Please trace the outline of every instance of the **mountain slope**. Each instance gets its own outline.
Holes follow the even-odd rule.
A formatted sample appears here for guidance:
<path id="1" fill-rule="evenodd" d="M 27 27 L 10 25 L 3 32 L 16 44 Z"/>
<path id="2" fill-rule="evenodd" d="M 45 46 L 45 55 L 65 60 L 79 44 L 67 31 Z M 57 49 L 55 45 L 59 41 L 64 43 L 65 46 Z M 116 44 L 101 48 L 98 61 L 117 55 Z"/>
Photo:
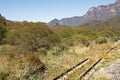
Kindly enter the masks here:
<path id="1" fill-rule="evenodd" d="M 64 26 L 78 26 L 82 24 L 90 21 L 91 20 L 99 20 L 100 21 L 108 19 L 112 17 L 120 14 L 120 0 L 117 0 L 115 3 L 106 5 L 101 5 L 97 7 L 93 7 L 89 8 L 89 9 L 86 14 L 80 17 L 78 16 L 73 17 L 69 18 L 64 18 L 60 20 L 55 19 L 49 22 L 48 25 L 49 26 L 63 25 Z"/>
<path id="2" fill-rule="evenodd" d="M 90 27 L 99 28 L 103 27 L 106 28 L 110 27 L 115 28 L 120 28 L 120 15 L 113 17 L 104 21 L 90 21 L 81 25 L 81 27 Z"/>

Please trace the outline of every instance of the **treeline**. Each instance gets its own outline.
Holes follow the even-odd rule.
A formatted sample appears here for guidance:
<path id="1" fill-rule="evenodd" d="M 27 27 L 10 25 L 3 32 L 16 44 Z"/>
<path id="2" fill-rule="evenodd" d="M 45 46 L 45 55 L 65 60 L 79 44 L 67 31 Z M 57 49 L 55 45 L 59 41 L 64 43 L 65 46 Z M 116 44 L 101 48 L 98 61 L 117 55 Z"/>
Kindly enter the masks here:
<path id="1" fill-rule="evenodd" d="M 108 41 L 106 40 L 116 41 L 118 40 L 120 36 L 120 31 L 119 33 L 120 28 L 111 27 L 109 28 L 104 27 L 106 28 L 100 27 L 102 28 L 87 27 L 71 27 L 73 28 L 69 27 L 71 28 L 67 27 L 61 27 L 57 28 L 54 28 L 53 31 L 54 31 L 61 37 L 62 43 L 64 43 L 70 45 L 75 45 L 76 41 L 78 43 L 84 44 L 85 46 L 89 46 L 90 42 L 93 41 L 94 41 L 99 44 L 105 43 Z"/>
<path id="2" fill-rule="evenodd" d="M 40 48 L 50 49 L 51 48 L 54 46 L 59 45 L 65 45 L 72 46 L 76 44 L 76 43 L 80 43 L 86 46 L 89 46 L 90 42 L 94 40 L 95 42 L 100 44 L 105 43 L 106 43 L 108 39 L 115 41 L 119 39 L 120 35 L 120 28 L 118 24 L 120 24 L 119 21 L 120 17 L 116 17 L 108 20 L 104 22 L 94 21 L 87 23 L 81 26 L 75 27 L 65 27 L 59 26 L 61 27 L 50 28 L 44 23 L 38 22 L 36 23 L 24 21 L 25 22 L 14 22 L 5 20 L 5 18 L 1 16 L 0 19 L 0 43 L 3 44 L 17 45 L 24 46 L 25 49 L 32 51 L 36 51 Z"/>

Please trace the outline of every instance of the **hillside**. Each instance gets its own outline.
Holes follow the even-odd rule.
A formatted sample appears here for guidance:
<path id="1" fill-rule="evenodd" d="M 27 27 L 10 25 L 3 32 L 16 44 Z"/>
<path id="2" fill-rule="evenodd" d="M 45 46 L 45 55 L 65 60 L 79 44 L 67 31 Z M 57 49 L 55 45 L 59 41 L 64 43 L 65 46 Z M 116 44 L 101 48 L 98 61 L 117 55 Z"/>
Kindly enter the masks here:
<path id="1" fill-rule="evenodd" d="M 113 17 L 114 16 L 119 15 L 120 13 L 120 0 L 117 0 L 115 3 L 106 5 L 101 5 L 97 7 L 93 7 L 89 8 L 89 9 L 85 15 L 78 17 L 80 16 L 76 16 L 68 18 L 64 18 L 60 20 L 56 19 L 53 20 L 48 23 L 49 26 L 55 26 L 59 24 L 59 25 L 66 26 L 78 26 L 84 23 L 88 22 L 92 20 L 98 20 L 99 21 L 108 19 Z"/>
<path id="2" fill-rule="evenodd" d="M 120 32 L 119 23 L 120 19 L 119 16 L 109 19 L 105 21 L 92 21 L 88 23 L 81 26 L 72 27 L 68 27 L 59 25 L 61 27 L 48 27 L 45 23 L 37 22 L 29 22 L 25 21 L 21 22 L 15 22 L 10 20 L 6 20 L 4 16 L 0 16 L 0 45 L 0 79 L 3 80 L 51 80 L 57 76 L 64 72 L 81 61 L 86 58 L 89 58 L 90 62 L 83 67 L 85 69 L 79 69 L 73 74 L 68 75 L 69 79 L 76 80 L 82 72 L 86 69 L 92 64 L 99 58 L 101 58 L 101 57 L 105 59 L 105 62 L 101 64 L 104 66 L 108 65 L 108 61 L 110 63 L 115 60 L 119 58 L 119 55 L 117 54 L 116 53 L 118 49 L 115 49 L 115 51 L 111 52 L 112 54 L 108 56 L 105 56 L 105 54 L 117 40 L 119 40 L 120 36 Z"/>
<path id="3" fill-rule="evenodd" d="M 83 26 L 87 26 L 97 28 L 102 28 L 100 27 L 107 28 L 111 28 L 109 27 L 114 28 L 120 28 L 120 16 L 118 15 L 119 16 L 115 16 L 109 19 L 102 21 L 90 21 L 87 23 L 81 25 L 81 28 Z"/>

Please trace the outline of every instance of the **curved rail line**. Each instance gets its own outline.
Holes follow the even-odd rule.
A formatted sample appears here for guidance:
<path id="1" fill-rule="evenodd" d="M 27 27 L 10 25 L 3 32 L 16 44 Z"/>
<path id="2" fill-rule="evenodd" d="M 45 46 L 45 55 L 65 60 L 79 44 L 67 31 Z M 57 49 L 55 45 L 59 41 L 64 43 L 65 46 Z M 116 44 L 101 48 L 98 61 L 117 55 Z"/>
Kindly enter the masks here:
<path id="1" fill-rule="evenodd" d="M 57 80 L 64 76 L 65 75 L 69 72 L 76 68 L 77 67 L 81 65 L 87 61 L 88 61 L 88 57 L 87 59 L 85 59 L 79 63 L 69 69 L 63 73 L 53 79 L 53 80 Z"/>

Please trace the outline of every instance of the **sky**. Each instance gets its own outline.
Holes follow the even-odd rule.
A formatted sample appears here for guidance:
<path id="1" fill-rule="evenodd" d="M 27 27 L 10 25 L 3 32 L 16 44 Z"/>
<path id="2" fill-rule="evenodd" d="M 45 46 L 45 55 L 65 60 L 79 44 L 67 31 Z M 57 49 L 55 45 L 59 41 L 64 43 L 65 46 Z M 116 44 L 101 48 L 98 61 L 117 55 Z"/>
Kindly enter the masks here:
<path id="1" fill-rule="evenodd" d="M 6 19 L 14 21 L 27 21 L 40 22 L 38 21 L 43 22 L 48 22 L 55 18 L 59 19 L 69 17 L 77 16 L 81 16 L 85 14 L 89 8 L 94 6 L 96 7 L 100 5 L 104 5 L 112 3 L 113 3 L 117 0 L 0 0 L 0 11 L 1 15 L 5 17 Z"/>

